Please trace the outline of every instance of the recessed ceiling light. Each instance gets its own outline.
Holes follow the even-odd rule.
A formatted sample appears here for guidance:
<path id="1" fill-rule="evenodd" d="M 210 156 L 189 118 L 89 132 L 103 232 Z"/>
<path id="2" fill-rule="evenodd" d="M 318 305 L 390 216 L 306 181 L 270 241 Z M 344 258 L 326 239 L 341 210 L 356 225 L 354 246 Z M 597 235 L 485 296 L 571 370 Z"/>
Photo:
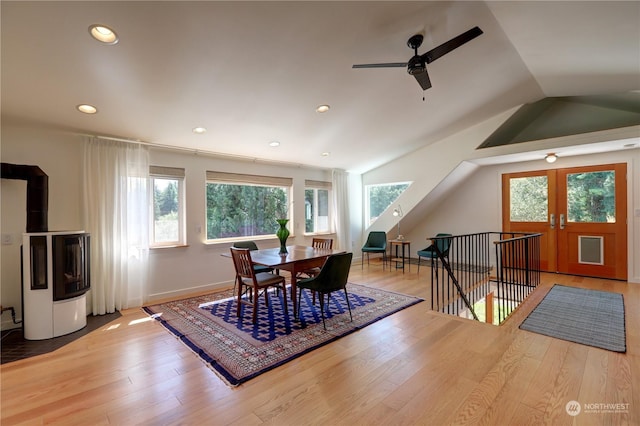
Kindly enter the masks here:
<path id="1" fill-rule="evenodd" d="M 328 111 L 330 108 L 330 106 L 328 105 L 320 105 L 316 108 L 316 112 L 320 113 L 324 113 Z"/>
<path id="2" fill-rule="evenodd" d="M 97 108 L 91 105 L 87 104 L 81 104 L 76 106 L 76 108 L 81 112 L 87 114 L 93 114 L 97 113 Z"/>
<path id="3" fill-rule="evenodd" d="M 269 146 L 273 147 L 277 147 L 280 146 L 280 142 L 278 141 L 271 141 L 269 144 Z"/>
<path id="4" fill-rule="evenodd" d="M 326 157 L 330 155 L 330 152 L 323 152 L 321 155 L 324 157 Z"/>
<path id="5" fill-rule="evenodd" d="M 204 134 L 207 130 L 206 128 L 202 127 L 196 127 L 192 129 L 193 133 L 200 134 Z"/>
<path id="6" fill-rule="evenodd" d="M 119 39 L 116 33 L 110 28 L 104 25 L 100 24 L 94 24 L 89 27 L 89 31 L 92 37 L 97 40 L 103 43 L 108 44 L 114 44 L 118 43 Z"/>

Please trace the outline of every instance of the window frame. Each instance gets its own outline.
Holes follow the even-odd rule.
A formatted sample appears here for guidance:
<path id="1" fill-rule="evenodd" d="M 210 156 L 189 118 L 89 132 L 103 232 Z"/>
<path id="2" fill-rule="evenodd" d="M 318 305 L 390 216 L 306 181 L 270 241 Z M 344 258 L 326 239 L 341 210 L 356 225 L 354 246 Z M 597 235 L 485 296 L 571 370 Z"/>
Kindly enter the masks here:
<path id="1" fill-rule="evenodd" d="M 150 217 L 149 224 L 149 249 L 157 248 L 178 247 L 187 245 L 186 228 L 186 206 L 185 183 L 185 168 L 158 166 L 149 166 L 149 213 Z M 176 180 L 178 184 L 177 186 L 178 212 L 178 240 L 172 241 L 164 241 L 158 242 L 155 238 L 156 233 L 155 226 L 155 179 L 170 180 Z"/>
<path id="2" fill-rule="evenodd" d="M 305 210 L 304 217 L 305 221 L 304 232 L 304 236 L 320 235 L 324 235 L 333 233 L 333 204 L 332 183 L 330 182 L 311 180 L 305 180 L 305 189 L 304 187 L 305 195 Z M 319 204 L 318 199 L 318 190 L 328 190 L 328 200 L 327 224 L 328 226 L 326 230 L 317 230 L 318 220 L 318 208 Z M 314 230 L 310 232 L 307 232 L 306 227 L 307 214 L 306 193 L 307 190 L 314 190 L 314 204 L 316 208 L 313 213 L 313 218 Z"/>
<path id="3" fill-rule="evenodd" d="M 270 187 L 280 188 L 285 190 L 286 198 L 286 217 L 289 221 L 286 228 L 290 230 L 290 237 L 294 237 L 294 229 L 295 229 L 292 212 L 293 198 L 293 178 L 285 177 L 257 175 L 212 171 L 206 171 L 205 188 L 205 206 L 204 219 L 205 223 L 204 230 L 206 244 L 212 244 L 251 240 L 262 240 L 275 238 L 276 227 L 272 234 L 254 235 L 218 238 L 208 239 L 208 221 L 207 186 L 210 184 L 220 184 L 224 185 Z"/>
<path id="4" fill-rule="evenodd" d="M 364 186 L 364 192 L 365 190 L 364 199 L 364 215 L 365 213 L 364 222 L 367 228 L 373 225 L 378 218 L 394 203 L 395 203 L 402 194 L 410 187 L 413 182 L 411 181 L 403 181 L 401 182 L 396 182 L 373 184 L 369 184 Z M 392 201 L 386 207 L 381 213 L 379 217 L 378 215 L 375 219 L 371 219 L 371 203 L 370 196 L 371 188 L 375 187 L 390 186 L 398 186 L 401 185 L 407 185 L 405 189 Z"/>

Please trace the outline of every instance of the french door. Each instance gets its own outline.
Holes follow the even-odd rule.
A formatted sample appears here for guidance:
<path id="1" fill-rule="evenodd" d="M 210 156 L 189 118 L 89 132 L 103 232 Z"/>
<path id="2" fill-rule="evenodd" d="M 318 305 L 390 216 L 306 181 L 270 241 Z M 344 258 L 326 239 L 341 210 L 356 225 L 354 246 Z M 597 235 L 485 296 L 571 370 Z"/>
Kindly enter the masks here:
<path id="1" fill-rule="evenodd" d="M 541 267 L 544 271 L 627 280 L 627 243 L 626 164 L 613 164 L 506 174 L 502 176 L 502 218 L 504 232 L 541 232 Z"/>

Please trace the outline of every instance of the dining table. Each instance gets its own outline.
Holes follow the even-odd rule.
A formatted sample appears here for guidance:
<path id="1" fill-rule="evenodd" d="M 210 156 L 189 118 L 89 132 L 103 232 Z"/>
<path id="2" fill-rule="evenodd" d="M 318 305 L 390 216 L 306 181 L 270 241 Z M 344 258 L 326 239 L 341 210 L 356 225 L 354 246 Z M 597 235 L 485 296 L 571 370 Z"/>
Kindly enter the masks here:
<path id="1" fill-rule="evenodd" d="M 255 250 L 251 251 L 252 263 L 269 267 L 278 270 L 285 270 L 291 273 L 291 298 L 293 305 L 294 318 L 297 318 L 297 297 L 296 286 L 298 274 L 304 271 L 317 267 L 322 267 L 327 258 L 331 255 L 346 252 L 343 250 L 325 249 L 299 245 L 287 246 L 287 253 L 280 253 L 280 247 Z"/>

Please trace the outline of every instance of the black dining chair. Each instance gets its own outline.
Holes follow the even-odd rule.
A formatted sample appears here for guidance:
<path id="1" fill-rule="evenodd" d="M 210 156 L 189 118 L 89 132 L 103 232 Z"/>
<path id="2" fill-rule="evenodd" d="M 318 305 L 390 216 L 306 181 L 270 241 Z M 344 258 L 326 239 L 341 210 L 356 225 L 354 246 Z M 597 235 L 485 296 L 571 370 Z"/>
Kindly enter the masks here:
<path id="1" fill-rule="evenodd" d="M 320 308 L 324 329 L 326 330 L 325 314 L 324 309 L 324 295 L 328 294 L 327 303 L 327 309 L 329 306 L 331 293 L 343 289 L 350 315 L 351 321 L 353 321 L 350 304 L 346 287 L 353 254 L 351 253 L 341 253 L 329 256 L 318 274 L 314 277 L 302 280 L 297 282 L 298 294 L 298 315 L 300 315 L 300 306 L 302 295 L 302 290 L 307 289 L 320 294 Z"/>

